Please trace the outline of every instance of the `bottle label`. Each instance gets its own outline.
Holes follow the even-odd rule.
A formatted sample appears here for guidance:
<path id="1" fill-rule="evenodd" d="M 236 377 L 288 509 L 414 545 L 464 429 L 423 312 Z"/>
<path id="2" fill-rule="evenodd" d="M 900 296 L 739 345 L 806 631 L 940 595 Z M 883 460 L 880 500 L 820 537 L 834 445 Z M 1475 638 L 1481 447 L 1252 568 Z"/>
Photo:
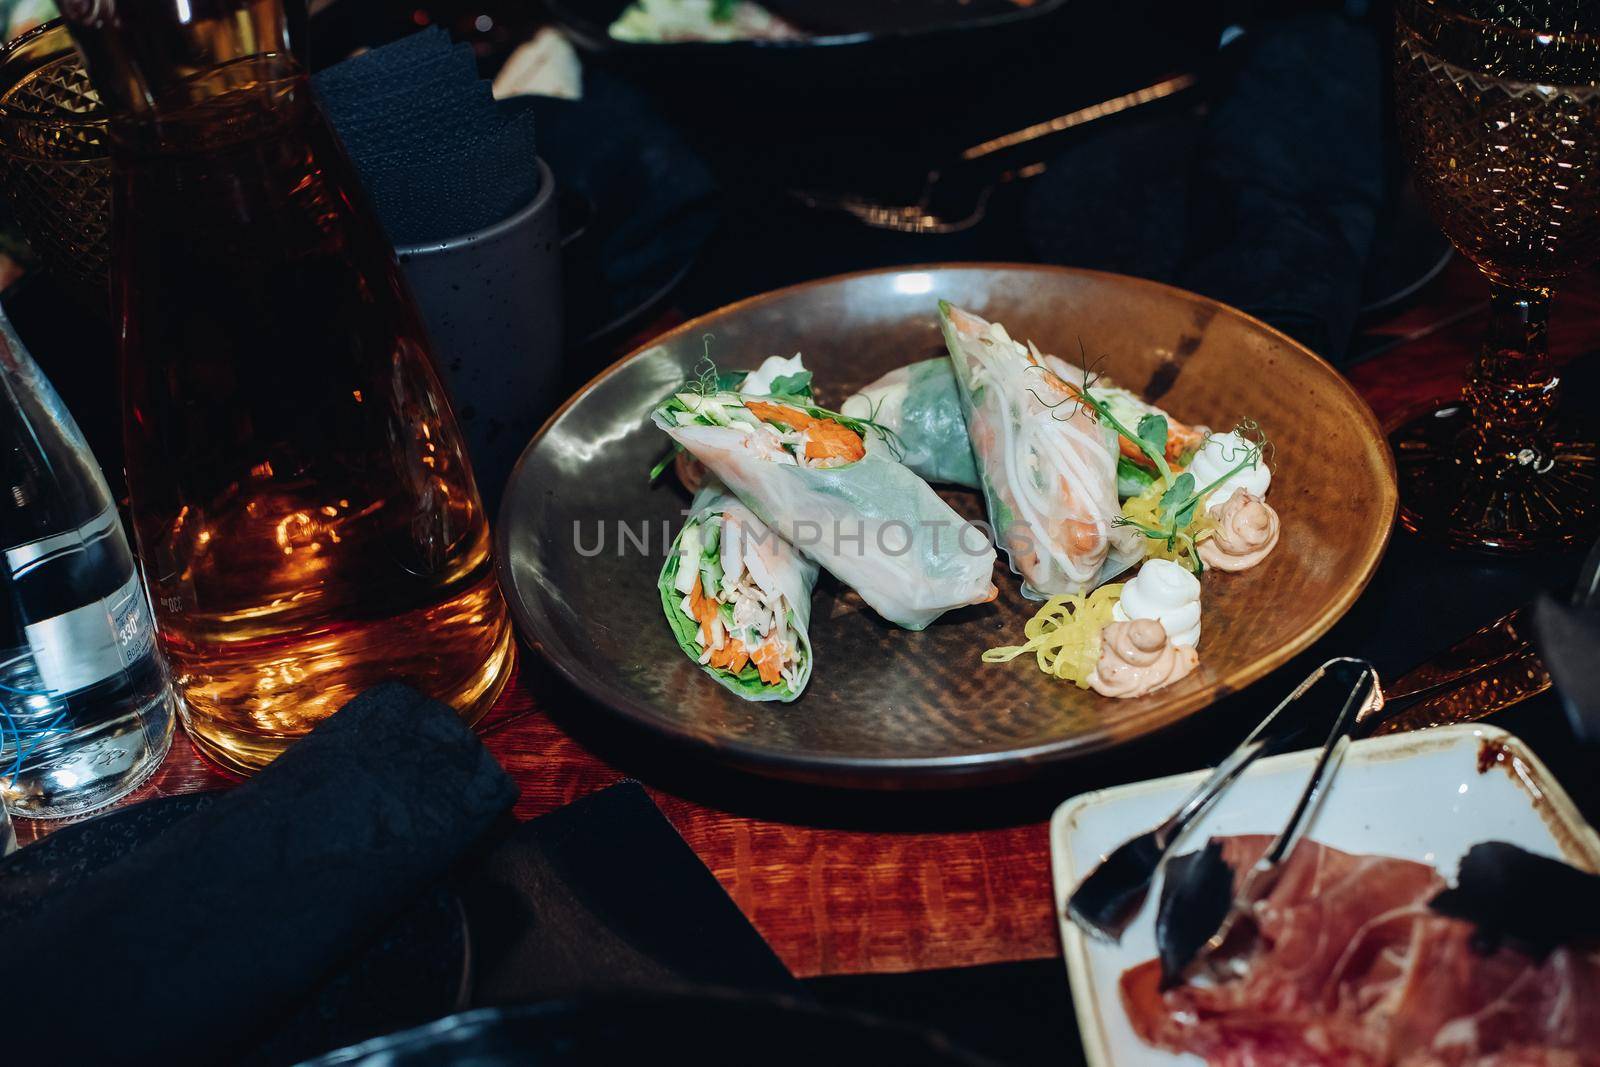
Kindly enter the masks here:
<path id="1" fill-rule="evenodd" d="M 152 650 L 154 633 L 146 602 L 116 512 L 109 508 L 82 527 L 9 549 L 4 553 L 26 622 L 23 629 L 43 686 L 58 695 L 74 692 L 102 681 L 135 664 Z"/>

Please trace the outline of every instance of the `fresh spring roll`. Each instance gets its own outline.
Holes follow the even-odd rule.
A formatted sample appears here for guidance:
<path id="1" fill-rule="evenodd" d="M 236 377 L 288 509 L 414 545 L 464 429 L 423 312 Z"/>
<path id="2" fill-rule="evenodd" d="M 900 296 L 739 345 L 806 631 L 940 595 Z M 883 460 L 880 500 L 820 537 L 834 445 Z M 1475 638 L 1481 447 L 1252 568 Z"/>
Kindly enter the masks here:
<path id="1" fill-rule="evenodd" d="M 891 371 L 845 400 L 840 412 L 853 418 L 870 419 L 894 434 L 903 464 L 927 481 L 979 488 L 979 479 L 951 363 L 948 359 L 938 358 L 914 363 Z"/>
<path id="2" fill-rule="evenodd" d="M 813 592 L 819 568 L 775 534 L 715 478 L 709 478 L 692 502 L 689 515 L 674 542 L 658 581 L 664 612 L 682 650 L 720 684 L 747 700 L 790 702 L 800 695 L 812 671 L 812 652 L 808 634 Z"/>
<path id="3" fill-rule="evenodd" d="M 735 393 L 683 391 L 671 396 L 653 411 L 654 421 L 728 486 L 768 526 L 861 595 L 864 601 L 887 620 L 908 629 L 921 630 L 947 610 L 991 600 L 996 591 L 991 581 L 995 552 L 982 532 L 969 526 L 923 481 L 897 461 L 887 435 L 872 426 L 799 401 L 759 400 Z"/>
<path id="4" fill-rule="evenodd" d="M 1142 555 L 1142 546 L 1113 524 L 1118 515 L 1116 434 L 1076 400 L 1078 393 L 1045 365 L 1036 350 L 1012 340 L 1003 328 L 940 301 L 940 320 L 954 368 L 995 540 L 1007 553 L 1014 571 L 1024 577 L 1023 594 L 1033 599 L 1084 593 L 1129 566 Z"/>

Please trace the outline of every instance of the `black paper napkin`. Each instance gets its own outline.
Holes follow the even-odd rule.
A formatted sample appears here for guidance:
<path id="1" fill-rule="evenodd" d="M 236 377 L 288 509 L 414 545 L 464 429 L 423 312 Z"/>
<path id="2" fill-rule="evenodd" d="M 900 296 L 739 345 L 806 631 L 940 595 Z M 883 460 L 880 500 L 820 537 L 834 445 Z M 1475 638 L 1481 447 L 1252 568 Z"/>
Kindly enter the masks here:
<path id="1" fill-rule="evenodd" d="M 448 33 L 434 26 L 345 60 L 313 75 L 313 82 L 324 109 L 348 151 L 393 245 L 408 246 L 459 237 L 499 222 L 529 203 L 537 192 L 533 116 L 526 110 L 497 107 L 489 82 L 480 80 L 471 46 L 451 43 Z"/>
<path id="2" fill-rule="evenodd" d="M 251 780 L 158 833 L 153 840 L 58 893 L 32 917 L 1 931 L 9 958 L 51 1010 L 8 1012 L 6 1046 L 17 1058 L 105 1064 L 128 1062 L 210 1063 L 234 1060 L 284 1025 L 298 1002 L 436 884 L 516 797 L 516 787 L 451 709 L 393 682 L 360 695 Z"/>
<path id="3" fill-rule="evenodd" d="M 1371 27 L 1335 15 L 1318 13 L 1261 21 L 1224 51 L 1208 108 L 1113 124 L 1053 159 L 1030 193 L 1026 220 L 1034 249 L 1044 260 L 1129 273 L 1175 284 L 1239 307 L 1290 333 L 1321 354 L 1336 360 L 1346 352 L 1360 304 L 1363 271 L 1386 194 L 1382 91 L 1382 47 Z"/>
<path id="4" fill-rule="evenodd" d="M 461 882 L 474 949 L 474 1004 L 504 1004 L 593 991 L 650 990 L 706 985 L 756 992 L 803 995 L 800 986 L 637 782 L 624 782 L 525 824 L 500 842 Z"/>

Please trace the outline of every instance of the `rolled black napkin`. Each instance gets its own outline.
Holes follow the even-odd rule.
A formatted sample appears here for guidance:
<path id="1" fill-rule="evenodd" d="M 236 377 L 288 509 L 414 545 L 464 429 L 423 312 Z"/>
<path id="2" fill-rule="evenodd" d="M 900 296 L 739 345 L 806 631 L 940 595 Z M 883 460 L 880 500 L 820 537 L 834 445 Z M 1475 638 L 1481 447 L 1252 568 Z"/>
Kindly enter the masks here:
<path id="1" fill-rule="evenodd" d="M 530 202 L 537 191 L 533 118 L 528 111 L 497 108 L 488 82 L 480 80 L 470 45 L 452 45 L 446 31 L 432 27 L 343 61 L 312 76 L 324 110 L 343 141 L 393 245 L 408 246 L 466 235 L 505 219 Z"/>
<path id="2" fill-rule="evenodd" d="M 474 1004 L 510 1003 L 599 990 L 650 990 L 701 985 L 801 996 L 800 986 L 637 782 L 624 782 L 518 827 L 461 880 L 474 949 Z"/>
<path id="3" fill-rule="evenodd" d="M 291 1012 L 275 1018 L 268 1036 L 237 1061 L 241 1066 L 282 1064 L 461 1009 L 469 986 L 467 933 L 461 902 L 449 886 L 441 884 L 428 891 L 304 993 Z M 102 870 L 227 795 L 225 790 L 155 798 L 63 827 L 0 863 L 0 931 L 51 907 L 62 893 L 96 876 Z"/>
<path id="4" fill-rule="evenodd" d="M 1184 114 L 1167 114 L 1112 126 L 1066 150 L 1037 181 L 1026 208 L 1030 237 L 1041 259 L 1138 275 L 1182 286 L 1229 303 L 1278 326 L 1330 359 L 1344 356 L 1359 309 L 1363 273 L 1386 192 L 1380 43 L 1371 28 L 1332 14 L 1308 14 L 1260 22 L 1225 50 L 1209 108 Z"/>
<path id="5" fill-rule="evenodd" d="M 452 710 L 395 682 L 360 695 L 251 780 L 159 833 L 153 840 L 69 888 L 30 918 L 2 932 L 10 960 L 28 975 L 30 996 L 50 1009 L 10 1013 L 5 1029 L 8 1050 L 18 1058 L 93 1063 L 151 1062 L 200 1063 L 231 1062 L 269 1036 L 308 992 L 437 882 L 515 799 L 516 787 Z"/>

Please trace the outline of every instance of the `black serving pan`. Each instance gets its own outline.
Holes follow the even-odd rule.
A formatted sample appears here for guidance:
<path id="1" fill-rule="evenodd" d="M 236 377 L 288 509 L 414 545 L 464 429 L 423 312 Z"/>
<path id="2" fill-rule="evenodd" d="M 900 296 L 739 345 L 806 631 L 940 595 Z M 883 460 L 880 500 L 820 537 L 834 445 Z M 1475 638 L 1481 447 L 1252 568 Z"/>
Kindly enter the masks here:
<path id="1" fill-rule="evenodd" d="M 973 143 L 1133 89 L 1174 71 L 1195 69 L 1214 50 L 1221 24 L 1219 7 L 1209 0 L 1125 0 L 1117 5 L 1075 0 L 1038 0 L 1025 8 L 1004 0 L 854 0 L 773 0 L 766 6 L 817 36 L 781 41 L 637 43 L 612 40 L 607 31 L 628 0 L 547 0 L 548 11 L 592 64 L 601 64 L 644 89 L 714 162 L 729 145 L 742 149 L 733 167 L 718 167 L 748 183 L 752 171 L 782 171 L 786 184 L 828 184 L 815 167 L 846 169 L 855 185 L 877 156 L 903 160 L 920 176 L 927 167 Z"/>
<path id="2" fill-rule="evenodd" d="M 763 6 L 811 34 L 803 39 L 649 43 L 619 41 L 609 36 L 608 28 L 629 5 L 630 0 L 546 0 L 549 13 L 575 43 L 588 53 L 615 59 L 642 76 L 690 77 L 741 93 L 753 87 L 811 92 L 833 88 L 857 90 L 874 87 L 916 86 L 929 74 L 965 66 L 974 55 L 988 54 L 1027 35 L 1065 8 L 1069 0 L 1040 0 L 1026 7 L 1004 0 L 924 0 L 915 4 L 900 0 L 859 0 L 846 4 L 833 0 L 773 0 Z"/>

